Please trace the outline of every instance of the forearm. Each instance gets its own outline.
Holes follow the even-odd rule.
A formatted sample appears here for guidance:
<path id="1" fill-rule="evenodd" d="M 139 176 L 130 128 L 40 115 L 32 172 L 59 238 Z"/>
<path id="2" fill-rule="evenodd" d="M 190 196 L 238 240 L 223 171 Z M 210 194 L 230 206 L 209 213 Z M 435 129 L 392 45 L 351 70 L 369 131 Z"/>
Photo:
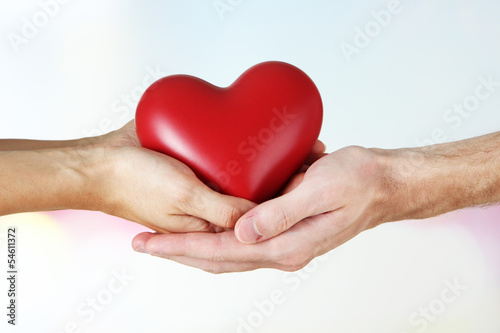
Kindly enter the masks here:
<path id="1" fill-rule="evenodd" d="M 390 159 L 391 169 L 395 176 L 394 185 L 390 191 L 394 206 L 398 208 L 392 216 L 386 216 L 387 220 L 393 221 L 397 220 L 427 218 L 451 211 L 467 207 L 490 204 L 500 203 L 500 132 L 462 141 L 419 148 L 397 150 L 392 152 Z"/>
<path id="2" fill-rule="evenodd" d="M 73 147 L 82 147 L 87 145 L 92 144 L 96 141 L 98 137 L 91 138 L 85 138 L 73 140 L 66 140 L 60 141 L 52 140 L 38 140 L 16 139 L 0 139 L 0 152 L 5 151 L 23 151 L 45 149 L 55 149 Z"/>
<path id="3" fill-rule="evenodd" d="M 0 215 L 12 214 L 22 212 L 55 210 L 62 209 L 98 209 L 99 200 L 97 196 L 103 183 L 104 165 L 100 162 L 95 150 L 82 150 L 69 148 L 61 149 L 47 149 L 31 151 L 16 151 L 0 152 Z"/>

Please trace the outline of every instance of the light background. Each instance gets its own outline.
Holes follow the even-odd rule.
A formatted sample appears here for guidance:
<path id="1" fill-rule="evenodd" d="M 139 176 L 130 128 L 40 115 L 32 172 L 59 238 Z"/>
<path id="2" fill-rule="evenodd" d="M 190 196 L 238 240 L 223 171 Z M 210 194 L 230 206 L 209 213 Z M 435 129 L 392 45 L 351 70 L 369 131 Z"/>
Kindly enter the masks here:
<path id="1" fill-rule="evenodd" d="M 31 39 L 16 50 L 9 40 L 14 33 L 22 36 L 23 17 L 31 21 L 42 10 L 39 1 L 0 1 L 0 138 L 67 139 L 97 134 L 119 127 L 133 117 L 138 97 L 153 75 L 192 74 L 221 86 L 227 86 L 244 70 L 260 61 L 275 60 L 287 61 L 303 69 L 315 81 L 324 99 L 325 115 L 321 138 L 331 151 L 349 145 L 389 148 L 415 146 L 432 137 L 433 131 L 443 131 L 448 141 L 489 133 L 500 129 L 500 86 L 456 127 L 444 118 L 448 109 L 473 95 L 481 77 L 500 81 L 499 1 L 400 0 L 402 11 L 348 62 L 341 50 L 342 43 L 353 44 L 356 26 L 362 29 L 375 19 L 370 14 L 387 8 L 389 1 L 307 1 L 223 0 L 233 9 L 219 16 L 212 1 L 72 1 L 60 6 Z M 134 253 L 129 245 L 133 236 L 146 228 L 101 213 L 72 211 L 12 215 L 0 218 L 1 235 L 0 266 L 6 272 L 5 233 L 8 226 L 19 226 L 19 326 L 7 328 L 4 310 L 0 313 L 2 331 L 15 332 L 64 332 L 68 323 L 75 322 L 81 332 L 239 332 L 447 332 L 500 332 L 500 207 L 485 209 L 470 209 L 427 220 L 393 223 L 368 231 L 297 273 L 262 270 L 238 274 L 213 275 L 164 260 Z M 107 292 L 115 274 L 124 271 L 134 278 L 117 294 Z M 465 286 L 453 302 L 439 309 L 443 293 L 448 294 L 447 281 Z M 273 289 L 283 293 L 284 302 L 263 310 L 254 303 L 267 304 Z M 91 316 L 86 301 L 97 296 L 106 304 Z M 0 276 L 0 309 L 6 304 L 6 280 Z M 429 319 L 414 314 L 430 306 L 438 314 Z M 252 326 L 239 326 L 242 320 Z"/>

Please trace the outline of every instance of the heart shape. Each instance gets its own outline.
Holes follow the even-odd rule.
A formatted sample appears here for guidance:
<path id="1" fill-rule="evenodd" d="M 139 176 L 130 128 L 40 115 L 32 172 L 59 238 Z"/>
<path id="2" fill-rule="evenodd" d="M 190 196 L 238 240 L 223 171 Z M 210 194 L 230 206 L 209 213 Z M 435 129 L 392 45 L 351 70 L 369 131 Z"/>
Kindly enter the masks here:
<path id="1" fill-rule="evenodd" d="M 142 146 L 168 155 L 181 161 L 190 167 L 202 181 L 214 189 L 223 193 L 244 198 L 259 203 L 274 197 L 290 178 L 303 165 L 319 135 L 322 123 L 323 109 L 320 94 L 312 80 L 301 70 L 287 63 L 271 61 L 256 65 L 246 71 L 228 88 L 218 87 L 198 78 L 186 75 L 172 75 L 158 80 L 147 89 L 138 104 L 135 121 L 138 136 Z"/>

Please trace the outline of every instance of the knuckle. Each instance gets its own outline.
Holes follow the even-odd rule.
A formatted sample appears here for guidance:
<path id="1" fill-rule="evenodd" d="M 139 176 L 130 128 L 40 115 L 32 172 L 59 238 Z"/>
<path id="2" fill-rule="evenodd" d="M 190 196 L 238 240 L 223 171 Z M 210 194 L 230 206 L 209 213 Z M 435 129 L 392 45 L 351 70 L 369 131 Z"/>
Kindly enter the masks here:
<path id="1" fill-rule="evenodd" d="M 183 207 L 190 206 L 195 198 L 195 197 L 191 188 L 187 187 L 183 186 L 185 187 L 178 187 L 178 188 L 174 190 L 174 195 L 176 202 L 180 205 L 178 206 Z"/>
<path id="2" fill-rule="evenodd" d="M 219 215 L 220 221 L 223 227 L 228 228 L 232 228 L 241 215 L 239 211 L 235 207 L 229 206 L 224 206 L 220 211 Z"/>
<path id="3" fill-rule="evenodd" d="M 290 218 L 286 211 L 281 207 L 273 212 L 271 215 L 270 227 L 271 227 L 273 234 L 277 234 L 281 232 L 290 228 L 292 223 Z"/>
<path id="4" fill-rule="evenodd" d="M 215 249 L 209 256 L 208 260 L 212 262 L 218 263 L 226 261 L 226 259 L 222 252 L 224 248 L 222 237 L 217 237 L 214 245 L 214 249 Z"/>
<path id="5" fill-rule="evenodd" d="M 186 178 L 187 179 L 179 179 L 180 183 L 171 190 L 174 192 L 174 197 L 179 206 L 182 210 L 186 212 L 190 212 L 194 210 L 200 211 L 209 209 L 209 208 L 205 199 L 202 192 L 197 184 L 193 182 Z"/>

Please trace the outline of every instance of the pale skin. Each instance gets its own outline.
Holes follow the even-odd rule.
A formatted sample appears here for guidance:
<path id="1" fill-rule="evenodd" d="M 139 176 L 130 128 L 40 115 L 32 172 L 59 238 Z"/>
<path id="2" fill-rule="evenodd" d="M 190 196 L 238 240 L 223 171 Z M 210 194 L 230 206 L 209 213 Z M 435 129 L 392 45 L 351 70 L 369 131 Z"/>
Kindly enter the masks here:
<path id="1" fill-rule="evenodd" d="M 168 156 L 140 147 L 133 120 L 120 130 L 98 137 L 66 141 L 0 140 L 0 215 L 4 215 L 23 212 L 46 211 L 64 209 L 78 209 L 99 211 L 139 223 L 158 232 L 213 232 L 233 228 L 237 219 L 255 205 L 247 200 L 220 194 L 205 186 L 186 165 Z"/>
<path id="2" fill-rule="evenodd" d="M 423 219 L 466 207 L 488 205 L 500 202 L 500 132 L 467 140 L 427 147 L 390 150 L 348 147 L 324 156 L 311 165 L 306 171 L 296 175 L 284 190 L 284 194 L 251 209 L 238 219 L 234 231 L 230 230 L 219 233 L 156 234 L 152 233 L 143 233 L 136 236 L 132 244 L 136 251 L 143 252 L 215 273 L 253 270 L 259 268 L 273 268 L 288 271 L 298 270 L 308 264 L 312 259 L 333 249 L 351 239 L 361 232 L 387 222 L 409 219 Z"/>
<path id="3" fill-rule="evenodd" d="M 220 194 L 205 186 L 187 166 L 167 156 L 140 147 L 132 121 L 120 130 L 98 137 L 66 141 L 0 140 L 0 215 L 23 212 L 65 209 L 97 210 L 142 224 L 158 233 L 141 233 L 134 238 L 132 245 L 137 252 L 145 252 L 215 273 L 252 270 L 259 268 L 273 268 L 290 271 L 302 268 L 314 258 L 339 246 L 363 231 L 387 222 L 430 217 L 466 207 L 500 203 L 500 132 L 463 141 L 420 148 L 390 150 L 347 147 L 330 154 L 324 154 L 325 146 L 318 141 L 302 170 L 292 178 L 279 197 L 258 205 L 243 199 Z"/>

